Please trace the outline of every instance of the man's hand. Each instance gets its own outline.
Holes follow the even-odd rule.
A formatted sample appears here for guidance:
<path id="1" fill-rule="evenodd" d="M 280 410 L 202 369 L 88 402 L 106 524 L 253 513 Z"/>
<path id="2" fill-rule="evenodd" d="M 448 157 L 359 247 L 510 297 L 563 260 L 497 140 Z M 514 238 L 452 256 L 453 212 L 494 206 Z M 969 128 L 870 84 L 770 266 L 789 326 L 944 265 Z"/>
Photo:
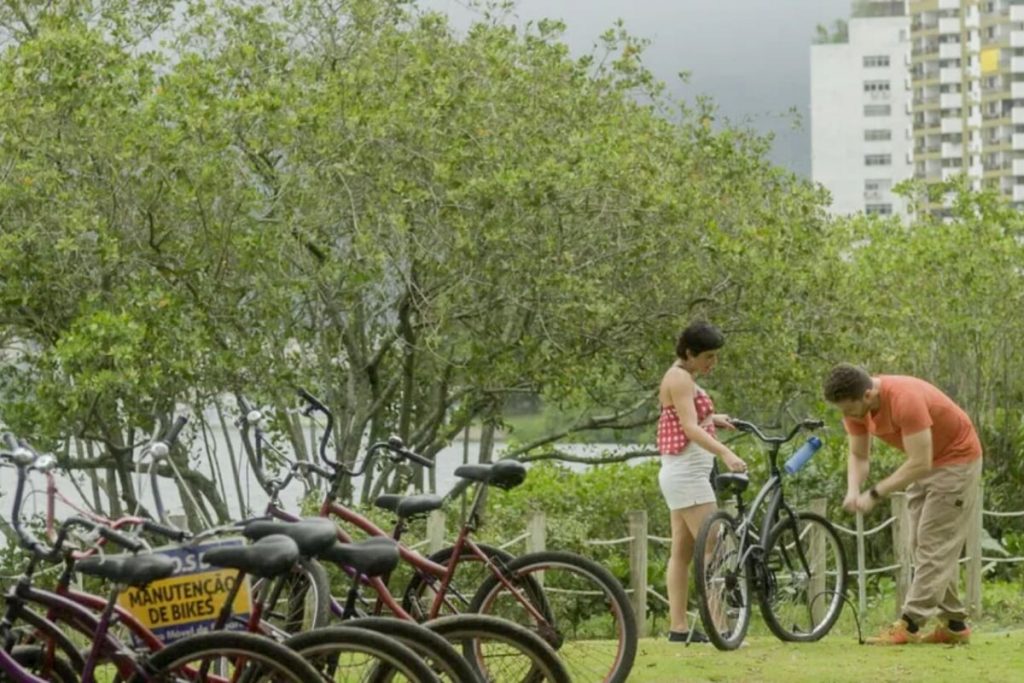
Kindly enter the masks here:
<path id="1" fill-rule="evenodd" d="M 857 512 L 857 504 L 860 494 L 858 490 L 848 490 L 848 491 L 842 505 L 843 509 L 851 513 Z"/>
<path id="2" fill-rule="evenodd" d="M 871 496 L 869 491 L 864 492 L 859 494 L 856 503 L 856 509 L 863 514 L 869 514 L 874 507 L 877 501 Z"/>

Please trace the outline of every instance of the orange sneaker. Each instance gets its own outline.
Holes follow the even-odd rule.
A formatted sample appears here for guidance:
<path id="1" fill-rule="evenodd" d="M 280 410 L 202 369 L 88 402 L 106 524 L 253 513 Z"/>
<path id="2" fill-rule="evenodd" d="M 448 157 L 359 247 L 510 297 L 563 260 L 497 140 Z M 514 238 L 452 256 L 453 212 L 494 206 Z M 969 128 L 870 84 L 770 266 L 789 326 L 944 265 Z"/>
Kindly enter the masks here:
<path id="1" fill-rule="evenodd" d="M 916 644 L 921 642 L 922 636 L 920 632 L 916 633 L 911 633 L 908 629 L 907 622 L 900 618 L 890 626 L 882 630 L 878 636 L 866 639 L 865 643 L 871 645 L 895 645 Z"/>
<path id="2" fill-rule="evenodd" d="M 947 625 L 937 625 L 933 631 L 922 638 L 921 642 L 933 644 L 947 644 L 952 645 L 969 644 L 970 640 L 971 630 L 967 627 L 960 631 L 951 630 Z"/>

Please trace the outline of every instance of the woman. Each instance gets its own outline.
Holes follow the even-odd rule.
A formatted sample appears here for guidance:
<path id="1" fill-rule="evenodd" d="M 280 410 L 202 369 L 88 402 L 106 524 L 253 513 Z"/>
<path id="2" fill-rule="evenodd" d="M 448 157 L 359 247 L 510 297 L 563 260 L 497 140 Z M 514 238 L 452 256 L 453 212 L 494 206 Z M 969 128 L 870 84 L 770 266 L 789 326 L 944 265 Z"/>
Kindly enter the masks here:
<path id="1" fill-rule="evenodd" d="M 663 458 L 658 482 L 670 510 L 671 548 L 666 578 L 670 612 L 670 641 L 708 643 L 707 637 L 699 631 L 689 632 L 687 609 L 689 572 L 696 537 L 705 518 L 716 509 L 716 497 L 709 478 L 716 454 L 729 471 L 746 472 L 746 463 L 716 438 L 716 428 L 734 429 L 727 415 L 714 413 L 712 400 L 696 383 L 694 378 L 711 372 L 717 362 L 719 349 L 724 345 L 724 337 L 715 327 L 704 321 L 691 323 L 681 334 L 676 345 L 677 359 L 664 375 L 658 392 L 661 409 L 657 435 L 657 447 Z"/>

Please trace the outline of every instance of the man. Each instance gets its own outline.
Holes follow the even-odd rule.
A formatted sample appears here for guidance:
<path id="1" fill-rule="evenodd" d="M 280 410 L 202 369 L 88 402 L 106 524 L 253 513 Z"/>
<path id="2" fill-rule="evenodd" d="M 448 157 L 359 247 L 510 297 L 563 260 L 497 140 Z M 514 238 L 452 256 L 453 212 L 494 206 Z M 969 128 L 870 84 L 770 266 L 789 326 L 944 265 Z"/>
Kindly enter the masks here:
<path id="1" fill-rule="evenodd" d="M 968 415 L 938 388 L 915 377 L 890 375 L 870 376 L 863 368 L 845 363 L 832 368 L 824 384 L 824 397 L 842 412 L 849 439 L 848 486 L 843 508 L 868 514 L 879 501 L 895 491 L 906 489 L 911 528 L 910 537 L 915 570 L 902 611 L 902 618 L 868 642 L 872 644 L 944 643 L 967 644 L 970 638 L 966 609 L 957 597 L 958 561 L 969 524 L 968 513 L 976 501 L 982 462 L 982 448 Z M 908 458 L 893 472 L 862 491 L 868 478 L 871 435 L 904 452 Z M 937 616 L 941 623 L 927 636 L 920 629 L 931 616 Z"/>

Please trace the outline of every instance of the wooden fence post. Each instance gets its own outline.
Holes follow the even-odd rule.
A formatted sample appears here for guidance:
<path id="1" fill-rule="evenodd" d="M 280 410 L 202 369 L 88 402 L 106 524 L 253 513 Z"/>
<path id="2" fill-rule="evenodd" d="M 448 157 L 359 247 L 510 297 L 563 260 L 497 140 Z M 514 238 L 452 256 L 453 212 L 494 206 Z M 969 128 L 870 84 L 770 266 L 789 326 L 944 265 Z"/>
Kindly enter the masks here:
<path id="1" fill-rule="evenodd" d="M 982 554 L 981 541 L 983 525 L 983 484 L 979 476 L 975 500 L 968 513 L 968 530 L 965 551 L 968 558 L 966 577 L 967 586 L 966 590 L 967 606 L 971 618 L 976 620 L 981 617 L 982 587 Z"/>
<path id="2" fill-rule="evenodd" d="M 546 550 L 546 517 L 544 511 L 532 510 L 528 512 L 527 518 L 526 531 L 528 535 L 525 544 L 527 553 L 540 552 Z"/>
<path id="3" fill-rule="evenodd" d="M 892 526 L 893 553 L 895 561 L 899 566 L 896 571 L 895 594 L 895 616 L 901 615 L 903 606 L 912 578 L 912 556 L 910 518 L 905 492 L 893 492 L 891 496 L 891 508 L 894 519 Z"/>
<path id="4" fill-rule="evenodd" d="M 446 544 L 445 534 L 446 528 L 446 516 L 444 510 L 433 510 L 428 514 L 427 521 L 427 528 L 428 548 L 430 555 L 444 548 Z"/>
<path id="5" fill-rule="evenodd" d="M 809 540 L 809 557 L 811 577 L 808 588 L 811 612 L 816 624 L 822 617 L 833 596 L 825 595 L 826 588 L 826 540 L 820 531 L 816 531 L 817 525 L 812 525 L 812 534 Z M 827 519 L 827 504 L 825 498 L 815 498 L 810 501 L 809 510 Z"/>
<path id="6" fill-rule="evenodd" d="M 856 514 L 856 543 L 858 586 L 858 614 L 863 616 L 866 612 L 866 583 L 864 522 L 862 513 L 859 510 Z"/>
<path id="7" fill-rule="evenodd" d="M 631 600 L 637 623 L 640 637 L 645 637 L 648 633 L 646 602 L 646 596 L 648 588 L 647 576 L 648 572 L 648 519 L 646 510 L 638 510 L 628 512 L 628 523 L 631 539 L 629 547 L 629 559 Z"/>

